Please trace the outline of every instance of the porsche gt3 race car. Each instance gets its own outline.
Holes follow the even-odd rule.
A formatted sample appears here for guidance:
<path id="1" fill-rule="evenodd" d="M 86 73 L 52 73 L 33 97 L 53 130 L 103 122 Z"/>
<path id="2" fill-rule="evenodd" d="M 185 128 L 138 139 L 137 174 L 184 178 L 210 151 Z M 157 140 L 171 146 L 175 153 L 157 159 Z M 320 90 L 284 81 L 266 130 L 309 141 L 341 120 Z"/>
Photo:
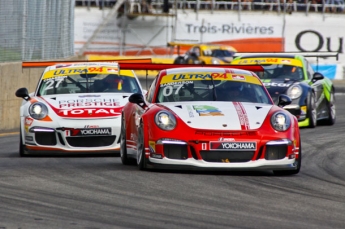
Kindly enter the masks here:
<path id="1" fill-rule="evenodd" d="M 322 122 L 328 125 L 333 125 L 336 119 L 335 92 L 332 81 L 318 72 L 315 72 L 306 58 L 301 55 L 285 54 L 254 54 L 239 56 L 232 61 L 232 64 L 239 65 L 258 64 L 264 67 L 265 71 L 257 74 L 263 82 L 275 103 L 277 103 L 279 95 L 286 94 L 292 99 L 292 103 L 284 108 L 296 116 L 299 122 L 299 127 L 307 127 L 314 128 L 318 123 Z"/>
<path id="2" fill-rule="evenodd" d="M 34 93 L 29 94 L 26 88 L 17 89 L 16 96 L 24 99 L 20 109 L 20 147 L 19 152 L 21 157 L 28 154 L 85 153 L 109 153 L 118 154 L 120 146 L 120 135 L 121 113 L 122 108 L 128 101 L 128 97 L 133 93 L 143 93 L 140 83 L 133 71 L 120 69 L 118 63 L 103 62 L 95 63 L 78 63 L 58 64 L 46 67 L 39 81 L 37 89 Z"/>
<path id="3" fill-rule="evenodd" d="M 215 65 L 224 64 L 228 64 L 232 61 L 234 56 L 237 51 L 236 49 L 230 46 L 220 45 L 196 44 L 188 44 L 184 43 L 170 42 L 167 46 L 174 47 L 178 47 L 178 57 L 175 57 L 174 64 L 203 64 L 201 65 L 210 64 Z M 180 55 L 180 47 L 189 47 L 189 50 L 186 51 L 184 55 Z"/>
<path id="4" fill-rule="evenodd" d="M 282 108 L 290 103 L 291 99 L 285 95 L 279 95 L 278 106 L 274 104 L 266 89 L 258 77 L 252 71 L 225 67 L 186 67 L 166 69 L 161 71 L 150 86 L 147 96 L 137 93 L 132 94 L 122 111 L 121 140 L 121 160 L 124 165 L 135 163 L 141 169 L 191 169 L 214 170 L 271 170 L 278 175 L 291 175 L 300 172 L 302 156 L 300 133 L 296 117 Z"/>

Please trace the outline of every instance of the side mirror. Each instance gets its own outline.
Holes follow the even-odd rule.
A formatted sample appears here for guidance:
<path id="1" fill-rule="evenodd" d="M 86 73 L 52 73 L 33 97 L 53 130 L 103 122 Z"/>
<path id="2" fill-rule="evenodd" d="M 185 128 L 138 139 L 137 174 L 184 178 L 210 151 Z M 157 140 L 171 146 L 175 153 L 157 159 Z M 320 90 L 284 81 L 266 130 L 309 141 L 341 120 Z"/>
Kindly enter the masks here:
<path id="1" fill-rule="evenodd" d="M 279 107 L 283 107 L 287 105 L 291 104 L 292 101 L 290 97 L 284 94 L 280 94 L 282 95 L 279 95 L 278 101 L 278 105 Z"/>
<path id="2" fill-rule="evenodd" d="M 140 107 L 144 107 L 146 105 L 145 103 L 144 96 L 140 93 L 136 93 L 132 94 L 129 98 L 129 102 L 134 103 L 140 106 Z"/>
<path id="3" fill-rule="evenodd" d="M 312 81 L 315 82 L 319 80 L 320 80 L 324 79 L 324 75 L 318 72 L 315 72 L 313 75 Z"/>
<path id="4" fill-rule="evenodd" d="M 28 100 L 30 99 L 29 94 L 27 88 L 19 88 L 16 92 L 15 94 L 17 98 L 18 97 L 23 98 L 23 99 Z"/>

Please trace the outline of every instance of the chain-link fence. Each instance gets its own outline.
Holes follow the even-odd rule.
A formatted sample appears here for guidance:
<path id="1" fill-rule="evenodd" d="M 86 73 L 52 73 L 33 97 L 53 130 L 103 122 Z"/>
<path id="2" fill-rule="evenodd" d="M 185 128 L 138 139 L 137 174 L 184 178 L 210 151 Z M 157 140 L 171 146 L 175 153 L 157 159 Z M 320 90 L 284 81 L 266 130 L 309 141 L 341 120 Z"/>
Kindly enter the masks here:
<path id="1" fill-rule="evenodd" d="M 0 62 L 11 61 L 49 59 L 64 58 L 69 57 L 74 55 L 74 8 L 75 2 L 70 0 L 0 0 Z"/>

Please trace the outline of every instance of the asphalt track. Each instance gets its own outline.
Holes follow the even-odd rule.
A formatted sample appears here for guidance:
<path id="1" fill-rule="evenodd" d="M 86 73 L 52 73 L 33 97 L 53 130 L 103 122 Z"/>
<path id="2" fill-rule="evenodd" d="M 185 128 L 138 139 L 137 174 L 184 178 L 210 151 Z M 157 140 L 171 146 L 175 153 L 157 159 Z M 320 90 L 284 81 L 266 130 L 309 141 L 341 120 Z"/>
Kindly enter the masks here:
<path id="1" fill-rule="evenodd" d="M 310 228 L 317 229 L 334 228 L 345 229 L 345 154 L 344 143 L 345 115 L 344 94 L 338 94 L 336 98 L 337 102 L 337 123 L 333 126 L 319 126 L 315 129 L 301 129 L 303 159 L 301 171 L 298 175 L 283 177 L 275 176 L 270 172 L 185 172 L 163 171 L 139 171 L 136 166 L 124 166 L 118 157 L 99 156 L 71 157 L 31 157 L 19 158 L 18 153 L 18 134 L 0 136 L 0 229 L 59 229 L 63 228 L 82 229 L 125 228 L 165 228 L 169 229 L 222 228 L 264 229 L 273 228 Z"/>

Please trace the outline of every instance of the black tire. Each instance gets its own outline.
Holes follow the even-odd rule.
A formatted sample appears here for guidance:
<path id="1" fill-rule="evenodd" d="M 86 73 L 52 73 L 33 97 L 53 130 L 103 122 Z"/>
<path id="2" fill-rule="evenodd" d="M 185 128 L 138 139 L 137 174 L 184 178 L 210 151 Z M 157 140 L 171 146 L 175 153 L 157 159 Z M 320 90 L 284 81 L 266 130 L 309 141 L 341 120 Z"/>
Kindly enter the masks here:
<path id="1" fill-rule="evenodd" d="M 126 138 L 126 132 L 124 118 L 123 118 L 124 116 L 122 115 L 121 127 L 120 142 L 120 154 L 121 160 L 123 165 L 129 165 L 131 164 L 131 160 L 129 159 L 127 155 Z"/>
<path id="2" fill-rule="evenodd" d="M 185 61 L 183 56 L 179 56 L 174 60 L 174 64 L 185 64 Z"/>
<path id="3" fill-rule="evenodd" d="M 297 169 L 295 170 L 275 170 L 273 171 L 274 175 L 281 176 L 285 176 L 298 174 L 300 172 L 302 161 L 302 147 L 301 142 L 300 140 L 299 152 L 299 156 L 297 160 Z"/>
<path id="4" fill-rule="evenodd" d="M 330 101 L 327 102 L 328 109 L 328 113 L 329 115 L 327 121 L 326 119 L 326 124 L 329 125 L 334 125 L 336 120 L 336 113 L 335 98 L 334 91 L 332 88 L 330 95 Z"/>
<path id="5" fill-rule="evenodd" d="M 315 94 L 313 93 L 312 92 L 309 96 L 307 109 L 307 116 L 309 119 L 309 123 L 308 127 L 311 128 L 315 128 L 317 125 L 317 114 L 315 100 Z"/>
<path id="6" fill-rule="evenodd" d="M 19 149 L 19 155 L 20 157 L 24 157 L 27 156 L 27 151 L 25 145 L 23 144 L 22 135 L 22 131 L 20 126 L 20 134 Z"/>
<path id="7" fill-rule="evenodd" d="M 189 57 L 186 61 L 186 64 L 199 64 L 199 59 L 198 61 L 197 57 L 194 57 L 193 56 Z"/>
<path id="8" fill-rule="evenodd" d="M 145 146 L 144 141 L 145 143 L 144 136 L 143 123 L 141 123 L 138 129 L 138 134 L 137 151 L 138 149 L 137 158 L 137 164 L 139 169 L 142 170 L 146 170 L 147 165 L 146 165 L 145 150 Z"/>

